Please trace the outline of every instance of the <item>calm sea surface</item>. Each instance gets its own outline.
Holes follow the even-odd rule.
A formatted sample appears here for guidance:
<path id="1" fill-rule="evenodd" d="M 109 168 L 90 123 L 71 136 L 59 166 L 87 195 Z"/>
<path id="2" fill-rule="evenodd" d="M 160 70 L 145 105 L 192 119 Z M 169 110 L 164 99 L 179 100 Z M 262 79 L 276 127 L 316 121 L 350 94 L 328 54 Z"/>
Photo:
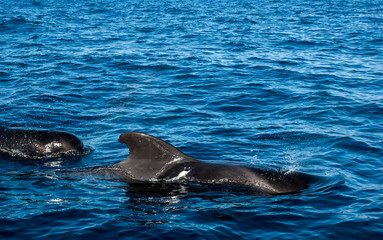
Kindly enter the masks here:
<path id="1" fill-rule="evenodd" d="M 36 162 L 23 162 L 0 159 L 0 239 L 7 239 L 253 239 L 383 239 L 383 0 L 273 0 L 110 0 L 24 1 L 9 0 L 0 2 L 0 125 L 11 128 L 48 129 L 70 132 L 80 137 L 94 152 L 79 159 Z M 173 144 L 190 156 L 211 162 L 235 164 L 298 171 L 320 176 L 323 180 L 296 194 L 277 196 L 262 196 L 232 191 L 189 191 L 185 189 L 163 192 L 155 189 L 130 186 L 126 183 L 99 179 L 95 177 L 59 177 L 54 171 L 118 163 L 128 155 L 129 150 L 118 142 L 119 135 L 127 131 L 141 131 L 161 138 Z"/>

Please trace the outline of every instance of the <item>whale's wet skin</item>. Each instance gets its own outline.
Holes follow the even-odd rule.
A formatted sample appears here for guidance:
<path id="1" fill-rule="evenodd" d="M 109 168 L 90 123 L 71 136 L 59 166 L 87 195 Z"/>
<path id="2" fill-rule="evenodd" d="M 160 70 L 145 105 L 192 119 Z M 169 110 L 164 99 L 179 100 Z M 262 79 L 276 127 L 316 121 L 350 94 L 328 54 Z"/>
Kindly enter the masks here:
<path id="1" fill-rule="evenodd" d="M 205 184 L 213 186 L 228 186 L 232 189 L 236 187 L 244 190 L 267 194 L 279 194 L 294 193 L 307 187 L 310 181 L 313 181 L 314 177 L 306 174 L 293 172 L 279 172 L 268 170 L 238 166 L 219 164 L 213 164 L 199 161 L 188 156 L 170 144 L 152 136 L 143 133 L 135 132 L 127 132 L 120 136 L 119 141 L 127 145 L 130 150 L 129 156 L 123 161 L 114 165 L 110 166 L 92 168 L 88 170 L 82 170 L 87 174 L 95 174 L 111 178 L 116 178 L 129 183 L 145 182 L 180 183 L 196 183 Z"/>
<path id="2" fill-rule="evenodd" d="M 89 153 L 90 149 L 85 148 L 80 139 L 70 133 L 40 130 L 11 129 L 0 126 L 0 156 L 21 160 L 58 158 L 80 156 Z"/>
<path id="3" fill-rule="evenodd" d="M 167 142 L 147 134 L 136 132 L 127 132 L 119 136 L 119 141 L 127 145 L 130 151 L 129 156 L 122 162 L 109 166 L 98 167 L 82 170 L 74 171 L 74 173 L 94 174 L 117 179 L 130 183 L 160 182 L 165 183 L 192 183 L 236 187 L 250 191 L 268 194 L 279 194 L 294 193 L 307 187 L 314 177 L 301 173 L 289 172 L 285 173 L 248 167 L 206 163 L 195 159 L 185 154 Z M 80 139 L 71 134 L 63 132 L 16 129 L 11 129 L 0 127 L 0 155 L 18 159 L 42 159 L 57 158 L 84 155 L 87 151 Z"/>

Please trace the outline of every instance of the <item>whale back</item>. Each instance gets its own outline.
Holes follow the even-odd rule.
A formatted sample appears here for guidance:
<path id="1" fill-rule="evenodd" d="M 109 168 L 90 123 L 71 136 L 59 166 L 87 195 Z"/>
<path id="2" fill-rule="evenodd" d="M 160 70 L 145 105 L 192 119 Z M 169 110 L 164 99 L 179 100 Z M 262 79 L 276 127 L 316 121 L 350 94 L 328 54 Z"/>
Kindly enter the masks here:
<path id="1" fill-rule="evenodd" d="M 171 168 L 175 164 L 187 162 L 195 162 L 198 161 L 188 156 L 169 143 L 150 135 L 138 132 L 127 132 L 120 135 L 119 142 L 126 144 L 129 149 L 129 155 L 125 160 L 115 165 L 122 168 L 123 168 L 132 179 L 144 181 L 155 179 Z"/>

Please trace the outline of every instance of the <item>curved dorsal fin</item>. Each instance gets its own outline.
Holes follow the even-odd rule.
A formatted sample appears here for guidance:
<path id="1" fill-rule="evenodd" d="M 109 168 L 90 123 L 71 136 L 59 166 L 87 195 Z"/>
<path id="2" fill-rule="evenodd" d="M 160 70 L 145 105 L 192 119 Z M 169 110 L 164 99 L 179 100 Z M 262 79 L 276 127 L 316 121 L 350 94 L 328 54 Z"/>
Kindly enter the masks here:
<path id="1" fill-rule="evenodd" d="M 120 135 L 119 142 L 126 144 L 129 149 L 129 156 L 123 161 L 117 164 L 127 170 L 132 177 L 138 180 L 149 180 L 157 177 L 168 170 L 175 163 L 197 161 L 182 152 L 172 145 L 162 140 L 147 134 L 136 132 L 127 132 Z"/>

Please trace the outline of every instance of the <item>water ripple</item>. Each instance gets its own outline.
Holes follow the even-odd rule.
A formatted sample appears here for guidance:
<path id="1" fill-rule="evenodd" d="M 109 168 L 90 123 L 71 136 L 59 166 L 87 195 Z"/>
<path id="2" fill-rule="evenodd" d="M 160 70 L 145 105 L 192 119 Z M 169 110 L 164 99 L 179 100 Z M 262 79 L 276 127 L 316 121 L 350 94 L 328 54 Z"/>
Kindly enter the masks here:
<path id="1" fill-rule="evenodd" d="M 197 1 L 193 0 L 145 1 L 72 1 L 9 1 L 0 2 L 0 111 L 2 115 L 2 126 L 18 128 L 59 130 L 73 133 L 95 152 L 78 159 L 23 162 L 0 159 L 1 237 L 12 238 L 124 238 L 232 238 L 276 238 L 280 239 L 311 238 L 327 239 L 342 238 L 354 239 L 363 238 L 377 239 L 382 236 L 381 211 L 382 153 L 382 65 L 382 1 L 259 1 L 241 0 Z M 319 180 L 304 191 L 295 194 L 278 196 L 256 196 L 242 192 L 207 189 L 203 191 L 176 186 L 165 194 L 159 194 L 159 186 L 129 186 L 120 182 L 107 181 L 88 176 L 69 178 L 56 176 L 53 170 L 79 168 L 116 163 L 127 157 L 129 150 L 117 140 L 121 133 L 134 130 L 145 132 L 163 138 L 194 158 L 208 161 L 304 172 L 319 176 Z"/>

